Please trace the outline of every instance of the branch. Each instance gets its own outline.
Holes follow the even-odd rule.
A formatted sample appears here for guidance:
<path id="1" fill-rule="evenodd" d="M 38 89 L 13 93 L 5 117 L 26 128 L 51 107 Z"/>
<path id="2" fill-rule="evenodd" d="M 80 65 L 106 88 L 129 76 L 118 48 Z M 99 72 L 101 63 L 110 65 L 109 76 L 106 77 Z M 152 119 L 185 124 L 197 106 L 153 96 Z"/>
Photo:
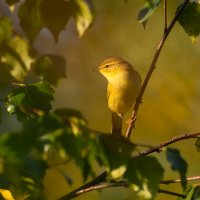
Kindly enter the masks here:
<path id="1" fill-rule="evenodd" d="M 72 195 L 70 196 L 69 194 L 59 199 L 60 200 L 68 200 L 78 197 L 78 196 L 92 191 L 99 190 L 112 187 L 128 187 L 128 182 L 126 181 L 122 181 L 118 182 L 104 183 L 102 183 L 95 185 L 89 187 L 78 191 Z"/>
<path id="2" fill-rule="evenodd" d="M 75 198 L 80 195 L 88 192 L 105 188 L 110 187 L 118 187 L 122 186 L 124 187 L 128 187 L 128 182 L 125 181 L 109 183 L 102 183 L 106 181 L 107 173 L 108 172 L 104 171 L 98 176 L 89 182 L 78 188 L 58 199 L 59 200 L 67 200 Z M 195 138 L 200 137 L 200 131 L 199 133 L 185 134 L 179 135 L 181 136 L 176 136 L 167 141 L 164 142 L 160 144 L 155 147 L 151 147 L 148 149 L 144 151 L 133 157 L 137 157 L 147 155 L 154 152 L 160 152 L 160 149 L 173 143 L 183 140 L 191 138 Z M 174 181 L 174 183 L 177 181 L 177 182 L 181 182 L 179 180 L 166 180 L 159 182 L 162 184 L 168 184 L 169 181 L 170 181 L 170 183 Z M 196 179 L 191 177 L 185 180 L 195 180 L 200 179 L 200 175 L 198 179 L 196 175 Z"/>
<path id="3" fill-rule="evenodd" d="M 86 191 L 88 192 L 91 190 L 87 189 L 89 188 L 93 188 L 99 184 L 106 181 L 107 173 L 105 170 L 104 172 L 103 172 L 98 176 L 89 182 L 80 187 L 65 195 L 59 198 L 58 200 L 67 200 L 75 198 L 81 194 L 86 193 L 86 192 L 82 192 L 82 193 L 79 191 Z M 88 190 L 89 190 L 89 191 L 87 191 Z"/>
<path id="4" fill-rule="evenodd" d="M 174 196 L 183 198 L 184 200 L 186 197 L 186 195 L 181 194 L 169 191 L 161 189 L 160 190 L 159 188 L 158 193 L 162 193 Z"/>
<path id="5" fill-rule="evenodd" d="M 191 138 L 196 138 L 200 137 L 200 132 L 197 133 L 185 134 L 184 134 L 177 136 L 174 137 L 169 140 L 162 143 L 156 146 L 157 147 L 150 148 L 144 151 L 139 153 L 136 157 L 143 155 L 147 155 L 154 152 L 160 152 L 160 149 L 167 146 L 171 144 L 179 141 L 184 140 Z"/>
<path id="6" fill-rule="evenodd" d="M 178 183 L 183 181 L 184 180 L 178 179 L 174 179 L 176 180 L 170 179 L 172 180 L 166 180 L 160 181 L 160 184 L 168 184 L 166 185 L 173 183 Z M 200 176 L 193 176 L 195 177 L 190 177 L 186 178 L 186 180 L 185 181 L 189 181 L 200 180 Z"/>
<path id="7" fill-rule="evenodd" d="M 168 31 L 167 30 L 167 0 L 164 0 L 164 32 Z"/>
<path id="8" fill-rule="evenodd" d="M 136 100 L 131 117 L 129 121 L 131 121 L 130 122 L 127 129 L 126 133 L 126 137 L 129 138 L 130 138 L 132 130 L 134 126 L 136 120 L 139 107 L 142 101 L 142 97 L 143 97 L 145 91 L 151 76 L 154 70 L 158 59 L 164 44 L 168 36 L 176 22 L 179 16 L 186 6 L 188 4 L 189 0 L 184 0 L 183 4 L 182 5 L 178 11 L 176 12 L 175 16 L 171 22 L 169 26 L 164 33 L 162 38 L 159 44 L 155 53 L 152 61 L 146 76 L 142 86 L 141 89 L 140 93 L 137 99 Z"/>

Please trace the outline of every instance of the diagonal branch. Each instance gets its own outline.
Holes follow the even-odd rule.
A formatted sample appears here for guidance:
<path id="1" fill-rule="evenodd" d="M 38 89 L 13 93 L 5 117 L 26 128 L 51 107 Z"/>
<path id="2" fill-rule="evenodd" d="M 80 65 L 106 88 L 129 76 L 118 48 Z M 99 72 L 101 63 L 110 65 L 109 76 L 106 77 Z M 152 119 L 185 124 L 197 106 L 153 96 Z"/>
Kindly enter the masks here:
<path id="1" fill-rule="evenodd" d="M 183 4 L 182 5 L 178 11 L 176 13 L 173 19 L 168 27 L 164 33 L 162 38 L 159 44 L 155 53 L 148 71 L 143 83 L 140 93 L 136 101 L 130 120 L 129 120 L 130 122 L 127 129 L 126 133 L 126 137 L 129 138 L 130 138 L 132 130 L 134 126 L 136 120 L 139 107 L 142 101 L 142 97 L 143 97 L 145 91 L 151 76 L 154 70 L 158 59 L 164 44 L 168 36 L 175 24 L 182 11 L 183 11 L 187 4 L 188 4 L 189 0 L 184 0 Z"/>
<path id="2" fill-rule="evenodd" d="M 164 0 L 164 32 L 168 31 L 167 30 L 167 25 L 168 27 L 167 22 L 167 0 Z"/>

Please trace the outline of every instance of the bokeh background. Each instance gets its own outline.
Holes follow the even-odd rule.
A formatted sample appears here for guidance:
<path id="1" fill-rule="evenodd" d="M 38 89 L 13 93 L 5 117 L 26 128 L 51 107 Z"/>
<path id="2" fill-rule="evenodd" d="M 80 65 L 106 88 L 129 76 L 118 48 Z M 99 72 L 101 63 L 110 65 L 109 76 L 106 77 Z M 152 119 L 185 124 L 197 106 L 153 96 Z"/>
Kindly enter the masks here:
<path id="1" fill-rule="evenodd" d="M 62 55 L 67 60 L 67 78 L 60 81 L 56 90 L 55 101 L 52 106 L 55 108 L 70 107 L 81 111 L 87 120 L 90 128 L 104 132 L 109 132 L 111 124 L 110 115 L 107 105 L 106 94 L 106 79 L 96 72 L 92 71 L 92 67 L 97 67 L 102 60 L 111 56 L 119 56 L 132 63 L 144 79 L 158 44 L 163 33 L 164 22 L 162 5 L 149 20 L 145 29 L 137 21 L 137 15 L 144 2 L 140 1 L 130 0 L 126 3 L 122 0 L 93 0 L 96 11 L 96 19 L 91 27 L 82 38 L 79 38 L 75 29 L 74 21 L 70 20 L 65 30 L 60 35 L 58 43 L 55 42 L 52 36 L 47 30 L 43 30 L 36 39 L 34 45 L 41 53 L 50 54 L 50 53 Z M 131 140 L 136 143 L 140 143 L 152 145 L 156 145 L 179 134 L 196 132 L 200 130 L 200 43 L 192 44 L 191 40 L 184 31 L 181 26 L 177 23 L 166 42 L 157 64 L 144 95 L 142 104 L 139 111 L 135 129 L 133 132 Z M 44 192 L 48 200 L 53 200 L 74 189 L 83 183 L 80 171 L 72 161 L 68 164 L 63 166 L 56 166 L 47 172 L 45 180 L 45 188 Z M 170 146 L 180 149 L 182 155 L 189 165 L 188 170 L 188 176 L 192 176 L 199 175 L 200 156 L 194 147 L 195 139 L 183 141 Z M 122 199 L 138 199 L 130 190 L 123 188 L 114 188 L 112 189 L 106 189 L 100 192 L 95 191 L 78 197 L 77 200 L 92 199 L 98 200 L 109 199 L 121 200 Z M 166 159 L 164 151 L 161 154 L 153 154 L 158 157 L 166 171 L 165 175 L 165 179 L 174 179 L 179 178 L 178 173 L 172 171 Z M 168 20 L 172 19 L 180 1 L 170 1 L 168 7 Z M 3 130 L 15 129 L 18 125 L 10 127 L 9 123 L 15 124 L 15 118 L 11 119 L 7 117 L 3 124 Z M 162 186 L 161 188 L 178 192 L 181 192 L 181 187 L 177 183 L 176 185 Z M 63 172 L 72 177 L 73 183 L 70 187 L 63 177 Z M 157 199 L 160 200 L 177 199 L 174 197 L 162 194 L 158 194 Z M 97 174 L 102 170 L 97 168 Z M 125 117 L 128 119 L 130 113 Z"/>

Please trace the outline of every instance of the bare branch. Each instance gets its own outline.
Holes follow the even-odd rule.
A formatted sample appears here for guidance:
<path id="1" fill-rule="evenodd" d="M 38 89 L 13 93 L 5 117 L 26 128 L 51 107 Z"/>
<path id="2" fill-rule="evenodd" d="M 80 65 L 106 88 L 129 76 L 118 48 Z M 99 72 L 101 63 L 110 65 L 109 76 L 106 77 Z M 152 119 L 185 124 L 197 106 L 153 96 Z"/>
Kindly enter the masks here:
<path id="1" fill-rule="evenodd" d="M 165 184 L 178 183 L 184 181 L 180 179 L 174 179 L 176 180 L 170 179 L 172 180 L 164 180 L 159 183 L 161 184 Z M 189 181 L 200 180 L 200 176 L 192 176 L 194 177 L 190 177 L 186 178 L 186 181 Z"/>
<path id="2" fill-rule="evenodd" d="M 167 0 L 164 0 L 164 32 L 168 31 L 167 30 L 167 25 L 168 27 L 167 22 Z"/>
<path id="3" fill-rule="evenodd" d="M 81 190 L 76 193 L 77 196 L 76 197 L 82 194 L 96 190 L 99 190 L 112 187 L 128 187 L 128 182 L 126 181 L 121 181 L 119 182 L 103 183 L 98 184 L 85 189 Z M 67 198 L 64 199 L 67 200 Z"/>
<path id="4" fill-rule="evenodd" d="M 104 172 L 103 172 L 98 176 L 89 182 L 80 187 L 65 195 L 59 198 L 58 200 L 67 200 L 72 199 L 80 195 L 81 194 L 77 194 L 81 191 L 85 191 L 89 188 L 93 187 L 101 183 L 106 181 L 107 173 L 105 170 Z"/>
<path id="5" fill-rule="evenodd" d="M 186 197 L 186 195 L 181 194 L 169 191 L 161 189 L 159 189 L 158 192 L 161 193 L 162 193 L 174 196 L 183 198 L 184 200 Z"/>
<path id="6" fill-rule="evenodd" d="M 164 33 L 162 38 L 159 44 L 155 53 L 148 71 L 143 83 L 140 93 L 137 99 L 134 107 L 133 110 L 130 120 L 129 120 L 130 122 L 127 129 L 126 133 L 126 137 L 129 138 L 130 138 L 132 130 L 134 126 L 139 107 L 142 101 L 142 98 L 147 86 L 151 76 L 154 70 L 158 59 L 164 44 L 168 36 L 176 22 L 179 16 L 186 6 L 188 4 L 189 0 L 185 0 L 179 10 L 177 11 L 175 16 L 171 22 L 169 26 Z"/>
<path id="7" fill-rule="evenodd" d="M 184 134 L 177 136 L 174 137 L 169 140 L 164 142 L 160 144 L 155 147 L 151 148 L 139 153 L 136 157 L 143 155 L 147 155 L 152 153 L 155 152 L 160 152 L 160 149 L 167 146 L 171 144 L 179 141 L 184 140 L 191 138 L 196 138 L 200 137 L 200 132 L 197 133 L 185 134 Z"/>

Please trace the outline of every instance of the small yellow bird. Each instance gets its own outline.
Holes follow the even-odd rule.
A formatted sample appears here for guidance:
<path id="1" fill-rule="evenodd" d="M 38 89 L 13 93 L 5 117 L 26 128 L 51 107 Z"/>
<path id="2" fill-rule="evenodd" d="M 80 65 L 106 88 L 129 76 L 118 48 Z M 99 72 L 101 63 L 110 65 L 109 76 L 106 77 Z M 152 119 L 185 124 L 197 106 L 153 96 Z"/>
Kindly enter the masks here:
<path id="1" fill-rule="evenodd" d="M 105 59 L 96 70 L 98 70 L 108 81 L 107 94 L 108 102 L 108 106 L 111 111 L 112 115 L 112 134 L 116 134 L 121 135 L 122 133 L 122 120 L 124 115 L 132 106 L 134 102 L 138 96 L 141 88 L 141 78 L 138 72 L 126 61 L 121 58 L 117 57 L 111 57 L 106 59 Z"/>

